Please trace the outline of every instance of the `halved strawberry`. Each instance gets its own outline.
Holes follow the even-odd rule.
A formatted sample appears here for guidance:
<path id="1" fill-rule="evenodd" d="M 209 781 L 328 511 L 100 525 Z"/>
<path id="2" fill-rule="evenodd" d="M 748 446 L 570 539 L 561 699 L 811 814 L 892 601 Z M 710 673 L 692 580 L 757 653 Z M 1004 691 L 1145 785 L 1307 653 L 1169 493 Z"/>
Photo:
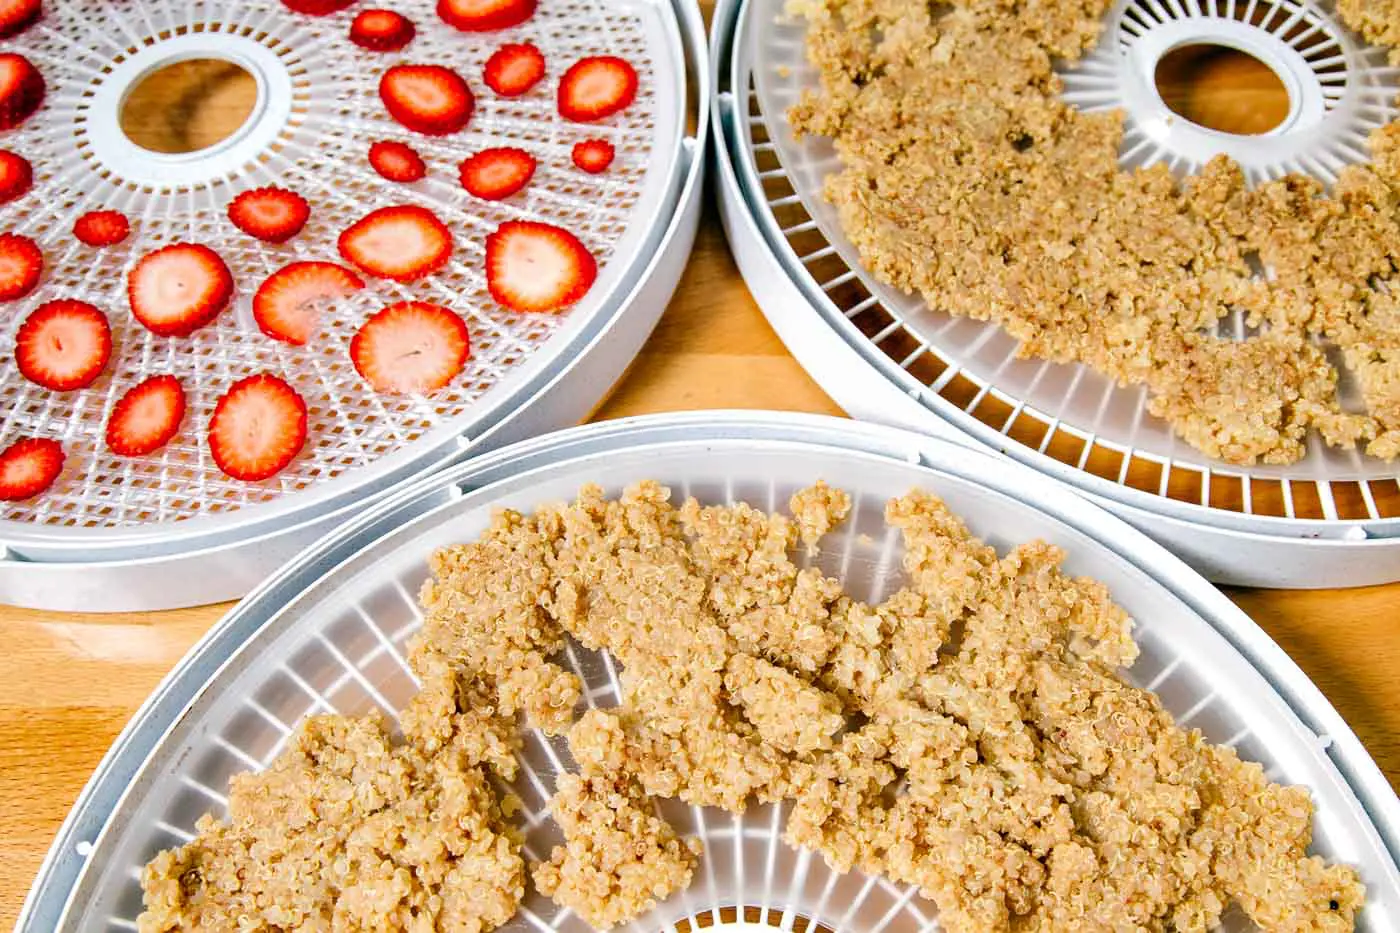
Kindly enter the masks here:
<path id="1" fill-rule="evenodd" d="M 445 22 L 462 31 L 479 32 L 506 29 L 523 23 L 534 14 L 538 0 L 438 0 L 437 13 Z"/>
<path id="2" fill-rule="evenodd" d="M 577 122 L 591 122 L 603 119 L 628 107 L 635 99 L 638 88 L 638 77 L 636 71 L 626 60 L 613 56 L 596 56 L 583 59 L 573 64 L 566 72 L 560 82 L 558 90 L 558 111 L 567 119 Z"/>
<path id="3" fill-rule="evenodd" d="M 215 319 L 227 306 L 233 293 L 234 281 L 227 266 L 216 252 L 201 244 L 175 243 L 144 255 L 128 273 L 128 296 L 133 316 L 150 331 L 160 336 L 186 336 Z"/>
<path id="4" fill-rule="evenodd" d="M 339 238 L 338 247 L 341 255 L 359 269 L 371 275 L 405 282 L 419 279 L 440 269 L 450 258 L 453 248 L 452 232 L 429 210 L 418 206 L 404 205 L 377 209 L 346 229 Z"/>
<path id="5" fill-rule="evenodd" d="M 210 451 L 217 466 L 231 478 L 248 481 L 258 481 L 269 478 L 287 466 L 302 448 L 307 438 L 307 409 L 300 395 L 283 380 L 270 374 L 262 373 L 237 381 L 218 402 L 210 421 L 208 437 Z"/>
<path id="6" fill-rule="evenodd" d="M 7 203 L 25 194 L 32 186 L 33 175 L 31 163 L 22 156 L 8 150 L 0 150 L 0 203 Z"/>
<path id="7" fill-rule="evenodd" d="M 114 407 L 106 428 L 106 443 L 110 451 L 120 456 L 142 456 L 153 452 L 168 443 L 177 433 L 186 411 L 185 391 L 177 377 L 166 374 L 154 376 L 138 384 L 126 392 Z"/>
<path id="8" fill-rule="evenodd" d="M 275 187 L 262 187 L 241 192 L 228 205 L 227 212 L 231 221 L 243 232 L 266 242 L 282 243 L 296 235 L 303 229 L 310 215 L 310 206 L 304 198 L 291 190 Z"/>
<path id="9" fill-rule="evenodd" d="M 37 20 L 41 13 L 41 0 L 0 0 L 0 39 L 6 39 L 14 36 L 25 30 Z"/>
<path id="10" fill-rule="evenodd" d="M 17 53 L 2 53 L 0 57 L 0 130 L 12 129 L 20 124 L 38 109 L 44 98 L 46 87 L 43 77 L 27 58 Z"/>
<path id="11" fill-rule="evenodd" d="M 36 243 L 29 238 L 19 234 L 0 234 L 0 301 L 14 300 L 23 297 L 32 291 L 39 281 L 43 266 L 43 255 Z"/>
<path id="12" fill-rule="evenodd" d="M 579 169 L 592 174 L 598 174 L 607 170 L 615 159 L 615 148 L 612 143 L 601 139 L 588 139 L 575 144 L 572 150 L 572 161 Z"/>
<path id="13" fill-rule="evenodd" d="M 498 147 L 481 151 L 465 159 L 459 167 L 461 185 L 472 195 L 487 200 L 501 200 L 517 193 L 527 185 L 535 173 L 537 162 L 528 152 L 514 147 Z"/>
<path id="14" fill-rule="evenodd" d="M 474 98 L 466 82 L 454 70 L 438 65 L 398 65 L 388 69 L 380 79 L 379 94 L 391 117 L 407 128 L 428 135 L 445 135 L 456 132 L 467 125 L 474 110 Z"/>
<path id="15" fill-rule="evenodd" d="M 428 393 L 445 386 L 461 372 L 470 354 L 469 330 L 462 318 L 445 307 L 421 301 L 405 301 L 388 306 L 368 319 L 351 341 L 350 354 L 355 368 L 377 392 Z"/>
<path id="16" fill-rule="evenodd" d="M 518 311 L 555 311 L 575 303 L 588 292 L 596 278 L 597 266 L 594 257 L 573 234 L 556 226 L 532 221 L 507 221 L 486 239 L 486 278 L 491 295 L 503 305 Z"/>
<path id="17" fill-rule="evenodd" d="M 358 13 L 350 28 L 349 37 L 353 43 L 367 50 L 381 52 L 396 51 L 403 48 L 415 37 L 416 29 L 412 21 L 397 12 L 384 9 L 370 9 Z"/>
<path id="18" fill-rule="evenodd" d="M 291 263 L 269 276 L 259 287 L 253 298 L 252 305 L 254 318 L 262 332 L 271 338 L 295 345 L 305 345 L 314 334 L 319 322 L 319 308 L 325 301 L 346 296 L 363 287 L 364 281 L 353 272 L 337 264 L 319 261 L 301 261 Z"/>
<path id="19" fill-rule="evenodd" d="M 415 182 L 426 176 L 426 166 L 419 154 L 411 147 L 403 143 L 390 141 L 381 141 L 371 144 L 368 156 L 371 165 L 377 173 L 388 180 L 398 182 Z"/>
<path id="20" fill-rule="evenodd" d="M 294 12 L 315 16 L 324 16 L 338 12 L 352 5 L 356 0 L 282 0 L 285 6 Z"/>
<path id="21" fill-rule="evenodd" d="M 505 44 L 491 55 L 484 67 L 483 74 L 484 83 L 502 97 L 515 97 L 524 94 L 544 77 L 546 69 L 545 57 L 535 45 L 527 44 Z"/>
<path id="22" fill-rule="evenodd" d="M 30 498 L 44 491 L 58 478 L 64 464 L 64 454 L 60 443 L 49 439 L 25 438 L 14 443 L 0 453 L 0 501 L 18 501 Z"/>
<path id="23" fill-rule="evenodd" d="M 86 302 L 72 299 L 60 299 L 43 303 L 24 320 L 16 335 L 15 359 L 21 374 L 30 381 L 54 391 L 71 391 L 86 387 L 95 381 L 107 364 L 112 350 L 111 330 L 106 316 L 96 307 Z"/>
<path id="24" fill-rule="evenodd" d="M 130 229 L 129 221 L 121 212 L 113 210 L 102 210 L 83 214 L 74 224 L 73 232 L 76 238 L 88 246 L 103 247 L 120 243 L 129 235 Z"/>

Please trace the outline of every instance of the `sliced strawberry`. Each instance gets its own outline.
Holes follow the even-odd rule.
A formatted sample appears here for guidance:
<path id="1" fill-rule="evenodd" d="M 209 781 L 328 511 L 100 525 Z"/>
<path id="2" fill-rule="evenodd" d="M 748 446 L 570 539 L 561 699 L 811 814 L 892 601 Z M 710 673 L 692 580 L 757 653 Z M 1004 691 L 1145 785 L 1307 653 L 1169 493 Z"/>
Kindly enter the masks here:
<path id="1" fill-rule="evenodd" d="M 500 147 L 483 150 L 464 160 L 459 167 L 461 184 L 471 195 L 488 200 L 500 200 L 514 195 L 527 185 L 535 172 L 537 164 L 533 156 L 521 149 L 512 147 Z"/>
<path id="2" fill-rule="evenodd" d="M 252 305 L 254 318 L 262 332 L 271 338 L 295 345 L 305 345 L 314 334 L 319 323 L 319 308 L 324 302 L 351 294 L 364 286 L 363 280 L 353 272 L 337 264 L 318 261 L 301 261 L 291 263 L 269 276 L 259 287 L 253 298 Z"/>
<path id="3" fill-rule="evenodd" d="M 548 224 L 529 221 L 507 221 L 486 239 L 486 278 L 491 295 L 503 305 L 518 311 L 554 311 L 575 303 L 588 292 L 596 278 L 597 266 L 593 256 L 572 233 Z"/>
<path id="4" fill-rule="evenodd" d="M 445 307 L 421 301 L 405 301 L 388 306 L 369 318 L 352 339 L 349 352 L 355 368 L 376 391 L 404 393 L 428 392 L 444 387 L 461 372 L 470 354 L 469 330 L 462 318 Z"/>
<path id="5" fill-rule="evenodd" d="M 44 98 L 46 87 L 43 77 L 25 57 L 16 53 L 2 53 L 0 57 L 0 130 L 12 129 L 20 124 L 38 109 Z"/>
<path id="6" fill-rule="evenodd" d="M 10 38 L 22 32 L 35 22 L 40 16 L 42 7 L 41 0 L 0 0 L 0 39 Z"/>
<path id="7" fill-rule="evenodd" d="M 566 119 L 577 122 L 591 122 L 601 120 L 626 108 L 634 101 L 638 90 L 638 76 L 633 67 L 625 60 L 614 56 L 598 56 L 583 59 L 573 64 L 565 73 L 558 88 L 558 110 Z"/>
<path id="8" fill-rule="evenodd" d="M 282 0 L 285 6 L 294 12 L 315 16 L 324 16 L 338 12 L 352 5 L 356 0 Z"/>
<path id="9" fill-rule="evenodd" d="M 388 69 L 380 79 L 379 94 L 391 117 L 408 129 L 428 135 L 445 135 L 456 132 L 467 125 L 474 110 L 474 98 L 467 84 L 457 73 L 446 67 L 438 65 L 398 65 Z"/>
<path id="10" fill-rule="evenodd" d="M 15 234 L 0 234 L 0 302 L 21 298 L 32 291 L 39 281 L 43 266 L 43 255 L 36 243 L 30 238 Z"/>
<path id="11" fill-rule="evenodd" d="M 210 450 L 216 465 L 234 480 L 257 481 L 269 478 L 287 466 L 302 448 L 307 438 L 307 409 L 300 395 L 283 380 L 270 374 L 262 373 L 239 380 L 220 399 L 210 420 L 208 438 Z"/>
<path id="12" fill-rule="evenodd" d="M 106 428 L 106 442 L 110 451 L 120 456 L 143 456 L 161 448 L 177 434 L 186 410 L 186 396 L 179 379 L 171 375 L 157 375 L 138 384 L 126 392 L 114 407 Z"/>
<path id="13" fill-rule="evenodd" d="M 95 381 L 107 364 L 112 350 L 111 330 L 106 317 L 98 308 L 86 302 L 70 299 L 48 301 L 35 309 L 20 326 L 16 336 L 15 358 L 21 374 L 30 381 L 54 391 L 71 391 L 86 387 Z"/>
<path id="14" fill-rule="evenodd" d="M 615 148 L 612 143 L 601 139 L 590 139 L 577 143 L 572 150 L 572 161 L 579 169 L 592 174 L 599 174 L 606 171 L 614 161 L 615 155 Z"/>
<path id="15" fill-rule="evenodd" d="M 73 233 L 78 240 L 89 246 L 100 247 L 114 245 L 123 241 L 130 233 L 130 224 L 124 214 L 114 210 L 102 210 L 83 214 L 74 224 Z"/>
<path id="16" fill-rule="evenodd" d="M 148 253 L 137 262 L 128 275 L 128 296 L 133 316 L 150 331 L 161 336 L 186 336 L 215 319 L 228 306 L 235 285 L 229 269 L 216 252 L 202 244 L 176 243 Z"/>
<path id="17" fill-rule="evenodd" d="M 412 21 L 397 12 L 384 9 L 370 9 L 358 13 L 351 25 L 349 36 L 353 43 L 369 51 L 387 52 L 401 50 L 415 37 L 416 29 Z"/>
<path id="18" fill-rule="evenodd" d="M 64 454 L 60 443 L 47 439 L 25 438 L 14 443 L 0 453 L 0 501 L 18 501 L 30 498 L 46 490 L 58 477 L 64 464 Z"/>
<path id="19" fill-rule="evenodd" d="M 545 76 L 546 62 L 544 56 L 536 46 L 528 44 L 506 44 L 492 54 L 484 66 L 483 75 L 484 83 L 502 97 L 517 97 L 527 92 Z"/>
<path id="20" fill-rule="evenodd" d="M 371 275 L 405 282 L 419 279 L 440 269 L 450 258 L 453 248 L 452 233 L 431 211 L 421 207 L 405 205 L 383 208 L 373 211 L 344 231 L 339 238 L 338 247 L 341 255 L 359 269 Z"/>
<path id="21" fill-rule="evenodd" d="M 380 141 L 372 144 L 368 155 L 370 163 L 377 173 L 388 180 L 398 182 L 415 182 L 426 176 L 426 166 L 420 155 L 411 147 L 400 142 Z"/>
<path id="22" fill-rule="evenodd" d="M 0 150 L 0 203 L 6 203 L 16 199 L 31 189 L 33 177 L 32 167 L 29 161 L 23 157 L 8 150 Z"/>
<path id="23" fill-rule="evenodd" d="M 523 23 L 534 14 L 538 0 L 438 0 L 437 13 L 442 20 L 460 30 L 470 32 L 494 31 L 509 28 Z"/>
<path id="24" fill-rule="evenodd" d="M 230 220 L 243 232 L 266 242 L 282 243 L 298 234 L 304 227 L 310 215 L 310 207 L 306 200 L 295 192 L 279 187 L 263 187 L 242 192 L 231 201 L 227 210 Z"/>

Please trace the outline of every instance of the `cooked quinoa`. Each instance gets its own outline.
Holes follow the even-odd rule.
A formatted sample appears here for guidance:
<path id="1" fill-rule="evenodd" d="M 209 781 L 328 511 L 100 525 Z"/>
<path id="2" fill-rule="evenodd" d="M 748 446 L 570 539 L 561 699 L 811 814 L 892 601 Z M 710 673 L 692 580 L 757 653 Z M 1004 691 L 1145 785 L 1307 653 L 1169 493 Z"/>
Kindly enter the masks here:
<path id="1" fill-rule="evenodd" d="M 147 865 L 142 930 L 204 929 L 489 930 L 511 918 L 523 895 L 525 867 L 510 816 L 519 804 L 490 781 L 514 776 L 519 720 L 567 737 L 578 772 L 558 775 L 551 809 L 564 841 L 531 869 L 536 889 L 600 929 L 631 920 L 687 885 L 702 851 L 665 822 L 656 804 L 663 797 L 741 812 L 753 801 L 791 801 L 787 842 L 819 852 L 838 872 L 858 868 L 920 887 L 950 933 L 1124 929 L 1185 932 L 1210 930 L 1232 902 L 1269 931 L 1351 931 L 1364 892 L 1354 870 L 1307 855 L 1314 812 L 1306 789 L 1270 784 L 1260 768 L 1176 725 L 1154 696 L 1121 676 L 1137 655 L 1129 619 L 1098 582 L 1063 575 L 1059 549 L 1036 541 L 1001 555 L 974 537 L 937 497 L 917 491 L 887 504 L 886 519 L 904 538 L 904 585 L 877 606 L 851 599 L 836 581 L 793 560 L 848 514 L 850 497 L 820 484 L 793 497 L 789 516 L 736 507 L 671 506 L 669 490 L 647 481 L 612 499 L 588 486 L 573 504 L 499 514 L 478 541 L 436 553 L 422 599 L 427 617 L 410 656 L 424 687 L 403 716 L 403 741 L 391 742 L 378 718 L 315 717 L 266 772 L 236 778 L 227 820 L 202 819 L 196 840 Z M 568 637 L 619 662 L 622 705 L 581 711 L 581 683 L 557 661 Z"/>
<path id="2" fill-rule="evenodd" d="M 1118 164 L 1124 117 L 1118 111 L 1085 113 L 1063 102 L 1055 61 L 1076 59 L 1098 41 L 1110 0 L 950 0 L 793 0 L 788 7 L 808 19 L 807 52 L 821 82 L 789 114 L 795 132 L 831 137 L 843 167 L 826 178 L 825 192 L 867 268 L 882 282 L 919 295 L 932 309 L 998 324 L 1017 339 L 1023 356 L 1085 364 L 1123 384 L 1145 386 L 1150 410 L 1200 451 L 1233 464 L 1290 464 L 1302 458 L 1310 429 L 1334 447 L 1364 443 L 1367 453 L 1388 460 L 1400 456 L 1400 199 L 1400 123 L 1379 128 L 1369 139 L 1372 163 L 1346 167 L 1330 192 L 1310 176 L 1292 175 L 1249 188 L 1238 165 L 1223 155 L 1180 183 L 1165 164 L 1125 172 Z M 1339 15 L 1373 41 L 1400 46 L 1397 3 L 1342 0 Z M 1338 373 L 1322 344 L 1331 345 L 1354 379 L 1366 411 L 1345 411 L 1338 402 Z M 1211 332 L 1233 309 L 1244 312 L 1251 334 L 1238 340 Z"/>

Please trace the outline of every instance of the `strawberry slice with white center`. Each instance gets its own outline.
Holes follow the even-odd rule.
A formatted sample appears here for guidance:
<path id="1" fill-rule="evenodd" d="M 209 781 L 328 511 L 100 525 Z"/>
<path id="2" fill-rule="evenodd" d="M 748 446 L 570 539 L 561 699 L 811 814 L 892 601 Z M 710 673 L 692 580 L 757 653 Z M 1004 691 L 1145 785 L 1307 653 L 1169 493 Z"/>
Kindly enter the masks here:
<path id="1" fill-rule="evenodd" d="M 635 100 L 638 89 L 638 76 L 631 64 L 617 56 L 596 56 L 583 59 L 575 63 L 566 71 L 558 86 L 557 99 L 559 113 L 567 119 L 576 122 L 592 122 L 604 119 L 627 108 Z"/>
<path id="2" fill-rule="evenodd" d="M 461 317 L 445 307 L 421 301 L 405 301 L 388 306 L 371 317 L 353 337 L 350 347 L 351 359 L 356 369 L 377 392 L 424 393 L 445 387 L 461 372 L 470 354 L 469 330 Z"/>
<path id="3" fill-rule="evenodd" d="M 369 51 L 388 52 L 400 50 L 412 41 L 416 34 L 416 29 L 412 21 L 395 11 L 384 9 L 371 9 L 360 12 L 351 24 L 349 36 L 354 44 Z"/>
<path id="4" fill-rule="evenodd" d="M 266 242 L 281 243 L 295 236 L 302 230 L 310 216 L 310 206 L 304 198 L 291 190 L 270 186 L 240 192 L 228 205 L 227 212 L 230 219 L 242 232 Z"/>
<path id="5" fill-rule="evenodd" d="M 19 501 L 28 499 L 48 489 L 61 473 L 65 457 L 61 446 L 58 442 L 48 439 L 24 438 L 14 443 L 0 453 L 0 501 Z"/>
<path id="6" fill-rule="evenodd" d="M 459 167 L 460 181 L 464 189 L 476 197 L 488 200 L 500 200 L 516 194 L 526 186 L 534 175 L 537 165 L 535 158 L 525 151 L 514 147 L 498 147 L 481 151 L 463 161 Z"/>
<path id="7" fill-rule="evenodd" d="M 42 9 L 41 0 L 0 0 L 0 39 L 8 39 L 22 32 L 39 19 Z"/>
<path id="8" fill-rule="evenodd" d="M 413 148 L 401 142 L 389 141 L 379 141 L 372 144 L 368 154 L 369 162 L 376 172 L 387 180 L 403 183 L 418 181 L 425 177 L 427 170 L 424 161 Z"/>
<path id="9" fill-rule="evenodd" d="M 269 478 L 289 465 L 304 445 L 307 437 L 307 409 L 299 394 L 282 379 L 264 372 L 235 382 L 218 402 L 210 421 L 208 438 L 210 451 L 217 466 L 226 474 L 235 479 L 254 482 Z"/>
<path id="10" fill-rule="evenodd" d="M 0 150 L 0 203 L 6 203 L 16 199 L 29 191 L 32 186 L 33 176 L 31 163 L 23 157 L 8 150 Z"/>
<path id="11" fill-rule="evenodd" d="M 442 20 L 460 30 L 470 32 L 496 31 L 517 26 L 529 19 L 535 12 L 538 0 L 438 0 L 437 13 Z"/>
<path id="12" fill-rule="evenodd" d="M 29 294 L 39 282 L 43 267 L 43 255 L 37 244 L 30 238 L 16 234 L 0 234 L 0 301 L 14 300 Z"/>
<path id="13" fill-rule="evenodd" d="M 464 79 L 451 69 L 438 65 L 409 65 L 392 66 L 382 76 L 379 85 L 379 94 L 391 117 L 408 129 L 427 135 L 445 135 L 457 132 L 467 125 L 474 111 L 475 100 Z"/>
<path id="14" fill-rule="evenodd" d="M 15 358 L 21 374 L 32 382 L 55 391 L 71 391 L 86 387 L 95 381 L 107 364 L 112 350 L 111 330 L 106 317 L 98 308 L 86 302 L 70 299 L 61 299 L 44 303 L 34 310 L 21 325 L 16 336 Z"/>
<path id="15" fill-rule="evenodd" d="M 83 214 L 75 223 L 73 230 L 75 237 L 84 244 L 95 247 L 103 247 L 117 244 L 126 239 L 130 231 L 130 223 L 123 213 L 113 210 L 102 210 Z"/>
<path id="16" fill-rule="evenodd" d="M 518 311 L 535 312 L 556 311 L 575 303 L 587 293 L 598 275 L 595 258 L 572 233 L 552 225 L 530 221 L 507 221 L 486 239 L 486 278 L 491 295 L 503 305 Z"/>
<path id="17" fill-rule="evenodd" d="M 405 205 L 378 208 L 342 232 L 338 242 L 339 252 L 348 262 L 369 275 L 405 282 L 417 280 L 435 272 L 448 262 L 453 250 L 452 234 L 431 210 L 417 206 Z"/>
<path id="18" fill-rule="evenodd" d="M 483 69 L 483 82 L 500 96 L 510 98 L 524 95 L 544 77 L 546 70 L 546 60 L 538 48 L 532 44 L 505 44 L 491 55 Z"/>
<path id="19" fill-rule="evenodd" d="M 187 336 L 215 319 L 228 305 L 234 290 L 233 278 L 227 266 L 216 252 L 202 244 L 176 243 L 156 250 L 143 256 L 128 274 L 128 296 L 133 316 L 150 331 L 161 336 Z"/>
<path id="20" fill-rule="evenodd" d="M 107 447 L 111 452 L 120 456 L 141 456 L 151 453 L 167 444 L 177 434 L 186 411 L 186 396 L 180 380 L 171 375 L 164 374 L 151 377 L 128 390 L 113 408 L 105 433 Z"/>
<path id="21" fill-rule="evenodd" d="M 16 53 L 2 53 L 0 57 L 0 130 L 12 129 L 26 120 L 41 104 L 45 96 L 46 86 L 42 75 L 24 56 Z"/>
<path id="22" fill-rule="evenodd" d="M 300 261 L 289 264 L 271 275 L 259 286 L 252 303 L 254 319 L 263 333 L 271 338 L 294 345 L 305 345 L 315 333 L 319 325 L 319 310 L 325 303 L 350 295 L 364 286 L 363 280 L 353 272 L 337 264 L 319 261 Z"/>
<path id="23" fill-rule="evenodd" d="M 600 139 L 589 139 L 577 143 L 572 150 L 572 161 L 580 169 L 591 174 L 599 174 L 606 171 L 611 165 L 615 157 L 615 148 L 610 142 Z"/>

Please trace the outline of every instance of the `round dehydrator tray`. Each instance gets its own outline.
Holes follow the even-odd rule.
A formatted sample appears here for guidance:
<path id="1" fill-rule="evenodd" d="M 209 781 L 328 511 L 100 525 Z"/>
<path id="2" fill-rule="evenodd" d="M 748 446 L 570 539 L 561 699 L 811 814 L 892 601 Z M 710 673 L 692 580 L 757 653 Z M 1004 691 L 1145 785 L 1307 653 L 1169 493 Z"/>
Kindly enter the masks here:
<path id="1" fill-rule="evenodd" d="M 996 325 L 947 315 L 928 308 L 918 297 L 884 286 L 865 270 L 822 191 L 823 180 L 841 164 L 829 139 L 794 139 L 786 113 L 818 79 L 805 57 L 803 21 L 767 3 L 721 2 L 712 37 L 724 221 L 746 279 L 783 340 L 824 389 L 853 416 L 944 434 L 963 434 L 1075 485 L 1171 545 L 1199 569 L 1221 582 L 1271 586 L 1347 586 L 1400 580 L 1400 468 L 1358 451 L 1328 448 L 1313 434 L 1306 458 L 1291 466 L 1238 467 L 1204 458 L 1146 411 L 1146 389 L 1121 386 L 1085 366 L 1015 358 L 1018 342 Z M 1330 183 L 1343 165 L 1365 160 L 1365 133 L 1400 116 L 1400 70 L 1385 63 L 1385 51 L 1364 46 L 1321 5 L 1293 0 L 1120 0 L 1107 15 L 1102 42 L 1073 68 L 1061 68 L 1066 99 L 1087 110 L 1121 107 L 1127 116 L 1121 160 L 1126 167 L 1166 161 L 1178 172 L 1195 171 L 1216 152 L 1227 152 L 1242 164 L 1251 183 L 1300 170 Z M 1282 125 L 1264 136 L 1234 136 L 1199 127 L 1170 113 L 1152 86 L 1154 67 L 1165 50 L 1203 41 L 1249 51 L 1282 76 L 1294 106 Z M 1239 315 L 1221 322 L 1224 332 L 1245 333 Z M 1344 379 L 1343 402 L 1353 402 Z"/>
<path id="2" fill-rule="evenodd" d="M 141 908 L 138 868 L 158 851 L 187 841 L 200 814 L 221 809 L 230 775 L 269 763 L 299 719 L 311 712 L 398 711 L 416 689 L 403 650 L 421 620 L 415 598 L 433 548 L 475 538 L 498 506 L 523 510 L 573 497 L 582 483 L 599 482 L 611 496 L 638 479 L 655 479 L 708 505 L 744 501 L 765 509 L 783 508 L 792 492 L 820 478 L 852 493 L 849 523 L 824 541 L 819 566 L 842 579 L 853 596 L 875 598 L 898 584 L 900 547 L 882 516 L 884 500 L 917 487 L 935 492 L 981 536 L 1000 549 L 1038 536 L 1068 550 L 1067 572 L 1101 579 L 1134 618 L 1142 654 L 1130 677 L 1155 690 L 1178 720 L 1264 764 L 1272 780 L 1309 786 L 1316 804 L 1315 852 L 1358 866 L 1369 891 L 1361 929 L 1394 930 L 1400 922 L 1400 802 L 1349 728 L 1285 654 L 1219 592 L 1149 539 L 1065 487 L 1005 459 L 911 432 L 814 416 L 771 413 L 697 413 L 606 422 L 529 440 L 420 481 L 334 533 L 270 579 L 204 638 L 131 721 L 80 797 L 49 853 L 18 925 L 18 931 L 130 929 Z M 663 809 L 680 833 L 700 836 L 707 848 L 690 887 L 631 924 L 629 930 L 671 930 L 741 917 L 790 930 L 796 918 L 848 933 L 937 929 L 932 906 L 908 888 L 860 874 L 835 875 L 817 858 L 782 845 L 783 808 L 753 807 L 743 816 L 668 803 Z M 554 777 L 568 760 L 561 743 L 529 733 L 516 789 L 525 803 L 529 855 L 545 854 L 558 835 L 544 808 Z M 616 669 L 609 660 L 574 646 L 565 655 L 585 681 L 588 706 L 617 703 Z M 506 930 L 587 931 L 583 921 L 532 892 Z"/>
<path id="3" fill-rule="evenodd" d="M 238 596 L 312 537 L 327 519 L 416 474 L 500 443 L 576 421 L 598 402 L 631 359 L 665 306 L 693 242 L 707 120 L 694 96 L 707 94 L 702 20 L 691 0 L 551 0 L 520 27 L 489 33 L 461 33 L 438 18 L 428 0 L 401 9 L 415 21 L 418 35 L 401 53 L 366 53 L 347 38 L 356 7 L 325 17 L 300 16 L 279 3 L 140 0 L 119 5 L 53 0 L 37 23 L 10 43 L 44 73 L 49 91 L 39 112 L 0 140 L 36 168 L 33 191 L 0 209 L 0 230 L 31 236 L 46 253 L 45 277 L 33 293 L 12 306 L 0 331 L 0 447 L 24 435 L 59 439 L 67 454 L 64 473 L 44 495 L 0 509 L 0 601 L 79 609 L 156 608 Z M 251 296 L 264 277 L 294 259 L 338 260 L 338 232 L 377 207 L 413 203 L 433 209 L 454 233 L 454 258 L 443 271 L 411 285 L 367 278 L 368 288 L 325 309 L 321 331 L 303 348 L 263 337 L 251 317 Z M 143 77 L 168 64 L 200 57 L 230 61 L 254 76 L 258 97 L 244 125 L 224 142 L 187 154 L 151 153 L 128 139 L 117 122 L 122 102 Z M 348 341 L 367 315 L 405 298 L 439 302 L 464 316 L 470 330 L 472 358 L 452 385 L 429 395 L 384 396 L 369 389 L 348 361 Z M 600 261 L 599 279 L 582 302 L 560 314 L 516 314 L 493 301 L 484 280 L 484 240 L 501 221 L 539 219 L 573 230 Z M 231 382 L 259 371 L 283 376 L 309 406 L 308 446 L 286 471 L 260 484 L 231 480 L 214 465 L 204 438 L 214 404 Z M 205 243 L 220 252 L 238 283 L 232 308 L 189 338 L 157 338 L 129 315 L 125 272 L 149 250 L 180 239 Z M 33 307 L 55 297 L 84 298 L 106 311 L 113 328 L 114 354 L 106 372 L 87 390 L 55 394 L 23 379 L 12 360 L 17 327 Z M 441 138 L 411 133 L 389 117 L 377 93 L 379 75 L 394 63 L 447 63 L 473 87 L 477 109 L 465 131 Z M 102 443 L 106 419 L 120 394 L 146 376 L 167 372 L 182 378 L 191 407 L 177 439 L 147 457 L 115 458 Z M 601 51 L 628 57 L 640 74 L 640 94 L 627 111 L 599 123 L 571 124 L 557 114 L 554 88 L 568 63 Z M 268 245 L 243 234 L 228 219 L 225 206 L 240 191 L 269 184 L 298 189 L 313 206 L 307 229 L 284 246 Z M 458 184 L 457 164 L 491 145 L 518 145 L 536 155 L 540 166 L 525 193 L 500 203 L 475 199 Z M 500 98 L 481 83 L 482 63 L 504 42 L 536 43 L 550 64 L 546 79 L 519 99 Z M 367 163 L 368 147 L 380 139 L 407 141 L 429 164 L 429 177 L 407 186 L 384 181 Z M 75 217 L 100 207 L 119 209 L 132 219 L 132 236 L 114 248 L 90 250 L 70 234 Z M 613 141 L 619 158 L 604 176 L 585 175 L 570 163 L 572 144 L 596 136 Z M 66 569 L 81 575 L 77 593 L 53 581 Z"/>

